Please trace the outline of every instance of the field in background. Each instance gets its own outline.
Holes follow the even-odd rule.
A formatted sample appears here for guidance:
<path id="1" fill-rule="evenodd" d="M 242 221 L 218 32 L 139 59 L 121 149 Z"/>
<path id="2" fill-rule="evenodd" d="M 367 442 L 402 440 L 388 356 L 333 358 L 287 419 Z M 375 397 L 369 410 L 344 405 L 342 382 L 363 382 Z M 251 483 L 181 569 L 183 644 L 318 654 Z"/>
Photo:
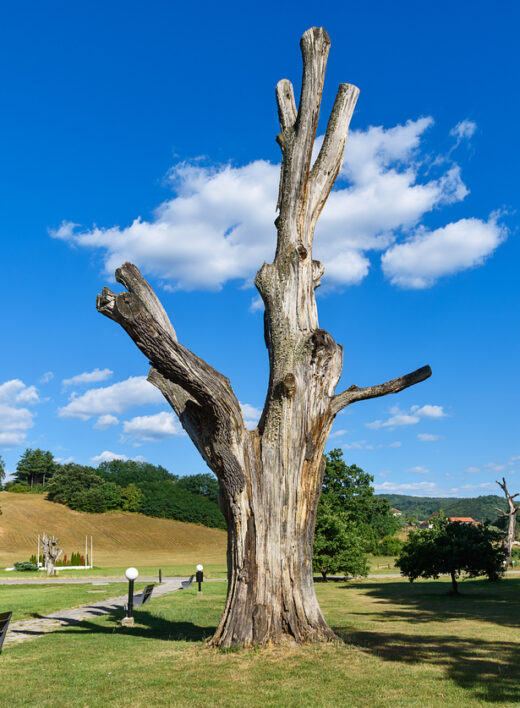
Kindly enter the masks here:
<path id="1" fill-rule="evenodd" d="M 32 642 L 5 648 L 0 661 L 0 705 L 157 706 L 273 706 L 388 706 L 403 708 L 489 705 L 518 706 L 520 673 L 518 628 L 520 624 L 520 581 L 512 578 L 493 585 L 485 581 L 463 582 L 460 597 L 450 597 L 448 581 L 410 583 L 396 579 L 318 584 L 316 590 L 327 620 L 345 642 L 341 645 L 219 652 L 204 647 L 204 641 L 214 630 L 224 604 L 226 583 L 206 583 L 202 597 L 194 588 L 155 599 L 147 607 L 135 610 L 136 626 L 132 629 L 121 628 L 115 617 L 103 617 L 63 629 Z"/>
<path id="2" fill-rule="evenodd" d="M 210 566 L 224 567 L 226 555 L 226 533 L 222 530 L 165 519 L 160 519 L 132 513 L 116 512 L 101 514 L 91 514 L 74 511 L 63 505 L 46 501 L 43 495 L 0 492 L 0 568 L 10 567 L 17 561 L 28 560 L 37 550 L 37 536 L 44 531 L 57 536 L 64 551 L 68 556 L 77 551 L 84 553 L 85 535 L 94 537 L 94 565 L 109 568 L 124 568 L 130 566 L 157 568 L 182 567 L 191 574 L 194 562 Z M 74 577 L 74 571 L 61 571 L 63 576 Z"/>

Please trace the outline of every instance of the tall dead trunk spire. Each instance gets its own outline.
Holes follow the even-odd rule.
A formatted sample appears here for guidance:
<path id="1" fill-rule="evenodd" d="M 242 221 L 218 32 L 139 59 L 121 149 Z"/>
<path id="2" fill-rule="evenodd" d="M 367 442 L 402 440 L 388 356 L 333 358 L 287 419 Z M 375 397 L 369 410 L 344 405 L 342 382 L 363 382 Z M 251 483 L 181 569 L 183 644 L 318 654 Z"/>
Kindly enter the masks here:
<path id="1" fill-rule="evenodd" d="M 303 76 L 299 108 L 295 103 L 292 84 L 285 78 L 277 84 L 276 93 L 281 131 L 277 138 L 282 154 L 277 220 L 277 244 L 274 262 L 262 266 L 254 280 L 265 305 L 265 338 L 269 355 L 270 375 L 265 404 L 258 427 L 251 432 L 245 428 L 240 406 L 228 379 L 178 342 L 176 333 L 153 290 L 134 265 L 126 263 L 116 273 L 116 278 L 128 291 L 116 295 L 106 287 L 96 301 L 98 310 L 121 325 L 152 364 L 148 380 L 162 391 L 205 461 L 219 478 L 222 508 L 228 524 L 228 594 L 225 609 L 212 642 L 215 646 L 252 645 L 291 640 L 298 642 L 332 639 L 334 635 L 323 617 L 314 592 L 312 560 L 315 517 L 323 479 L 323 449 L 337 412 L 356 401 L 396 393 L 431 376 L 429 366 L 379 385 L 362 388 L 352 386 L 340 394 L 334 393 L 342 371 L 343 351 L 330 334 L 319 327 L 315 293 L 325 268 L 311 257 L 315 225 L 341 167 L 348 129 L 359 92 L 355 86 L 341 83 L 318 156 L 311 166 L 330 40 L 323 28 L 311 28 L 302 36 Z"/>
<path id="2" fill-rule="evenodd" d="M 501 509 L 497 508 L 501 516 L 508 518 L 508 526 L 504 542 L 504 547 L 507 553 L 507 556 L 505 560 L 505 565 L 509 566 L 511 562 L 512 548 L 515 537 L 517 515 L 520 509 L 520 507 L 515 507 L 514 499 L 520 494 L 518 493 L 511 495 L 507 488 L 505 477 L 503 477 L 502 482 L 496 481 L 497 485 L 502 489 L 506 498 L 508 505 L 508 510 L 506 513 Z"/>

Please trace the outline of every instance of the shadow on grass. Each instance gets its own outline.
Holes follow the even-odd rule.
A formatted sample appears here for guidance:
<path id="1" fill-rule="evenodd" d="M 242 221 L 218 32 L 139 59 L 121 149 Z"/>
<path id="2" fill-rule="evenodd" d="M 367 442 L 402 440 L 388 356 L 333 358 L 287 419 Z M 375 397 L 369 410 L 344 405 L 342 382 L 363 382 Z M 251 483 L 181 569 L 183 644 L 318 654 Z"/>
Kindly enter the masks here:
<path id="1" fill-rule="evenodd" d="M 112 634 L 116 633 L 129 636 L 141 637 L 166 641 L 177 641 L 200 642 L 212 636 L 216 630 L 216 626 L 200 626 L 188 621 L 172 621 L 148 612 L 134 609 L 135 626 L 127 628 L 123 627 L 119 624 L 125 613 L 121 610 L 112 611 L 109 615 L 101 612 L 98 614 L 107 618 L 106 624 L 100 624 L 87 620 L 64 623 L 64 629 L 57 629 L 55 633 L 86 632 L 93 634 Z"/>
<path id="2" fill-rule="evenodd" d="M 383 634 L 367 631 L 353 632 L 337 627 L 333 629 L 345 642 L 386 661 L 399 662 L 409 664 L 430 664 L 441 667 L 445 670 L 448 678 L 462 688 L 472 691 L 474 697 L 489 702 L 506 702 L 516 705 L 520 698 L 520 646 L 517 642 L 495 641 L 486 641 L 479 639 L 460 638 L 455 635 L 441 636 L 437 635 L 397 633 Z"/>
<path id="3" fill-rule="evenodd" d="M 454 596 L 449 593 L 449 584 L 439 581 L 408 583 L 401 581 L 396 582 L 372 583 L 368 582 L 355 586 L 347 584 L 341 586 L 341 590 L 362 589 L 365 594 L 391 606 L 384 606 L 380 612 L 371 612 L 372 617 L 385 622 L 411 621 L 415 623 L 439 622 L 466 619 L 520 629 L 520 577 L 494 583 L 484 580 L 459 583 L 460 595 Z"/>
<path id="4" fill-rule="evenodd" d="M 520 704 L 520 642 L 483 638 L 477 626 L 487 623 L 510 629 L 520 627 L 520 579 L 508 579 L 497 584 L 484 581 L 473 581 L 467 584 L 461 583 L 461 596 L 448 595 L 448 583 L 424 582 L 409 584 L 402 582 L 364 583 L 362 587 L 365 594 L 378 600 L 378 604 L 365 613 L 349 612 L 350 617 L 357 614 L 379 623 L 380 631 L 358 631 L 345 627 L 334 627 L 334 631 L 347 643 L 386 661 L 410 664 L 430 664 L 444 668 L 448 677 L 457 685 L 472 692 L 475 698 L 490 702 Z M 456 620 L 474 621 L 474 637 L 461 637 L 449 629 L 449 622 Z M 421 624 L 418 633 L 391 632 L 392 623 Z M 434 634 L 433 623 L 445 623 L 442 633 Z M 342 590 L 352 590 L 352 585 L 343 585 Z M 428 632 L 426 623 L 432 623 L 432 631 Z"/>

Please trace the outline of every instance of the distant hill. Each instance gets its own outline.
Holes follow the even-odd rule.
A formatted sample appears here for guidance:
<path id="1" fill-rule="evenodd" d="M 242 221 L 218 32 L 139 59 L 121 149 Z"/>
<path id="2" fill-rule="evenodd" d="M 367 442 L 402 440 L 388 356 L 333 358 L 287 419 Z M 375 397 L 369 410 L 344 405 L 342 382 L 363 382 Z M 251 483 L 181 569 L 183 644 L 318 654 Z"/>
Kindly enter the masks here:
<path id="1" fill-rule="evenodd" d="M 401 511 L 404 516 L 414 516 L 421 521 L 427 518 L 432 514 L 442 509 L 447 516 L 470 516 L 476 520 L 482 522 L 488 521 L 493 522 L 498 516 L 495 506 L 506 511 L 506 503 L 504 498 L 496 495 L 481 496 L 473 498 L 420 497 L 395 494 L 379 494 L 375 496 L 387 499 L 391 506 Z"/>
<path id="2" fill-rule="evenodd" d="M 57 536 L 65 553 L 84 552 L 85 534 L 94 538 L 94 565 L 109 566 L 200 563 L 205 564 L 225 564 L 227 533 L 222 530 L 168 519 L 154 518 L 137 513 L 113 512 L 98 514 L 74 511 L 63 505 L 47 501 L 43 495 L 0 492 L 0 567 L 12 566 L 16 561 L 29 559 L 32 554 L 36 554 L 38 535 L 45 531 Z"/>

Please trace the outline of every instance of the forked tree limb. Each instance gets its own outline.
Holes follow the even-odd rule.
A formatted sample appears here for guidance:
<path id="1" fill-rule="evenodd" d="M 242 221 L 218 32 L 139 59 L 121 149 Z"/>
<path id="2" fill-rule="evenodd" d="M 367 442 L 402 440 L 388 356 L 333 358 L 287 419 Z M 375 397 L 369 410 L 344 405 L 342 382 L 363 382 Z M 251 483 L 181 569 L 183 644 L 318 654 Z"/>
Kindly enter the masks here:
<path id="1" fill-rule="evenodd" d="M 380 397 L 390 394 L 397 393 L 430 377 L 432 372 L 430 366 L 425 366 L 417 370 L 408 374 L 375 386 L 360 388 L 354 385 L 345 391 L 335 396 L 332 401 L 331 405 L 333 413 L 335 414 L 345 407 L 357 401 Z"/>
<path id="2" fill-rule="evenodd" d="M 98 297 L 96 304 L 98 311 L 121 325 L 148 359 L 159 374 L 175 386 L 169 389 L 169 398 L 176 412 L 184 410 L 187 399 L 183 400 L 185 396 L 193 398 L 199 406 L 211 411 L 217 422 L 228 427 L 231 421 L 236 429 L 245 429 L 240 407 L 229 380 L 188 349 L 178 342 L 175 331 L 160 302 L 148 283 L 133 264 L 125 263 L 116 273 L 117 280 L 127 288 L 128 292 L 116 294 L 106 287 Z M 158 384 L 159 379 L 152 376 L 154 385 Z"/>

